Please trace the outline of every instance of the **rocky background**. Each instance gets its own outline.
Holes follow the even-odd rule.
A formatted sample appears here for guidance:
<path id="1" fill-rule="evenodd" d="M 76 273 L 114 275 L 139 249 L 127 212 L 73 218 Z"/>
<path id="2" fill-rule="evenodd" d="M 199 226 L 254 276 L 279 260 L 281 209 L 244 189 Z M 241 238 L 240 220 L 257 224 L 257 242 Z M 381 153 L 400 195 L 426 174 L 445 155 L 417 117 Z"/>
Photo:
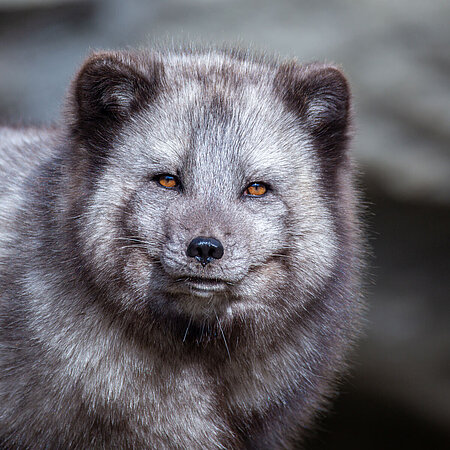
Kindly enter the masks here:
<path id="1" fill-rule="evenodd" d="M 320 60 L 339 63 L 350 78 L 354 93 L 356 120 L 355 156 L 361 168 L 361 181 L 366 209 L 365 215 L 372 252 L 367 289 L 370 308 L 367 333 L 354 357 L 355 365 L 352 378 L 345 384 L 331 414 L 322 421 L 319 432 L 312 435 L 308 449 L 450 449 L 450 135 L 450 2 L 446 0 L 270 0 L 130 0 L 0 0 L 0 122 L 15 123 L 46 123 L 57 119 L 68 84 L 78 66 L 91 49 L 143 46 L 162 42 L 228 42 L 296 57 L 302 61 Z"/>

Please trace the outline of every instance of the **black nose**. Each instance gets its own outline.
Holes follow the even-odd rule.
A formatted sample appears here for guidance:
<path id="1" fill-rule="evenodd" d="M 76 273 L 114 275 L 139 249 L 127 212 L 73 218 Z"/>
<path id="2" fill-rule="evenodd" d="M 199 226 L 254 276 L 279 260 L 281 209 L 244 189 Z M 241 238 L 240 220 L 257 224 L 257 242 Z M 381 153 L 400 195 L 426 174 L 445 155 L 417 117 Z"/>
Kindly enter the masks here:
<path id="1" fill-rule="evenodd" d="M 190 243 L 187 248 L 186 253 L 189 257 L 194 257 L 204 266 L 209 263 L 213 259 L 219 259 L 223 256 L 224 250 L 223 246 L 220 241 L 216 239 L 211 237 L 206 237 L 200 236 L 193 239 Z"/>

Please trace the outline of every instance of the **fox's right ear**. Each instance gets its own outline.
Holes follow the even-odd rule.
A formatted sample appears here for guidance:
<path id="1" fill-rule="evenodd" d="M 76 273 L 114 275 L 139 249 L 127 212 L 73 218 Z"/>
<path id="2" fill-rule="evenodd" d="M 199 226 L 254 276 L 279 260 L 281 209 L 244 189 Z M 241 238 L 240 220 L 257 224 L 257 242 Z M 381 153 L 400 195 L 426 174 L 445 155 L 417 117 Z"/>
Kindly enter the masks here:
<path id="1" fill-rule="evenodd" d="M 72 109 L 71 113 L 74 120 L 74 131 L 81 137 L 89 138 L 111 128 L 127 119 L 134 112 L 143 108 L 154 100 L 159 89 L 162 68 L 160 63 L 125 53 L 104 52 L 92 55 L 81 68 L 73 84 Z"/>

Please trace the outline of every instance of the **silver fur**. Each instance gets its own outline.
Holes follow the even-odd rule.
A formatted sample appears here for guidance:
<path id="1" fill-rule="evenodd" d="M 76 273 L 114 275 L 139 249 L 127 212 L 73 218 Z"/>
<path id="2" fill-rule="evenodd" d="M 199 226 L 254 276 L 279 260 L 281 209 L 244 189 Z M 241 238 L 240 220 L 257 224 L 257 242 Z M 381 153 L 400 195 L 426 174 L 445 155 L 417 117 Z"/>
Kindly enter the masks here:
<path id="1" fill-rule="evenodd" d="M 349 119 L 348 86 L 337 68 L 319 65 L 304 66 L 220 51 L 124 52 L 95 54 L 86 62 L 72 85 L 62 126 L 49 131 L 0 128 L 0 448 L 289 448 L 303 435 L 334 390 L 334 382 L 345 366 L 345 356 L 359 329 L 362 306 L 359 293 L 360 242 L 352 178 L 352 165 L 347 153 Z M 223 244 L 224 256 L 204 266 L 186 255 L 186 247 L 195 236 L 213 236 Z M 178 175 L 182 190 L 163 189 L 155 179 L 158 174 Z M 270 188 L 261 199 L 243 195 L 251 182 L 265 182 Z M 201 279 L 218 280 L 205 286 Z"/>

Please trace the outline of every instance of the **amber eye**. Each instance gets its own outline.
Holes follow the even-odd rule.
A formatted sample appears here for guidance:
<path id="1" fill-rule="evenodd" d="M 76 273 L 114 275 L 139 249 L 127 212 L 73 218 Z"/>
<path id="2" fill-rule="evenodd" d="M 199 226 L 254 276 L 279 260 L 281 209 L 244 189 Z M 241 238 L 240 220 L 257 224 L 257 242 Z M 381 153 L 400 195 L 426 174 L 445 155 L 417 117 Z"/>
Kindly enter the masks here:
<path id="1" fill-rule="evenodd" d="M 262 183 L 251 183 L 247 188 L 245 192 L 246 195 L 255 196 L 260 196 L 264 195 L 267 191 L 267 186 Z"/>
<path id="2" fill-rule="evenodd" d="M 179 184 L 178 179 L 174 176 L 165 174 L 163 175 L 157 175 L 156 179 L 160 185 L 166 188 L 174 188 L 178 186 Z"/>

